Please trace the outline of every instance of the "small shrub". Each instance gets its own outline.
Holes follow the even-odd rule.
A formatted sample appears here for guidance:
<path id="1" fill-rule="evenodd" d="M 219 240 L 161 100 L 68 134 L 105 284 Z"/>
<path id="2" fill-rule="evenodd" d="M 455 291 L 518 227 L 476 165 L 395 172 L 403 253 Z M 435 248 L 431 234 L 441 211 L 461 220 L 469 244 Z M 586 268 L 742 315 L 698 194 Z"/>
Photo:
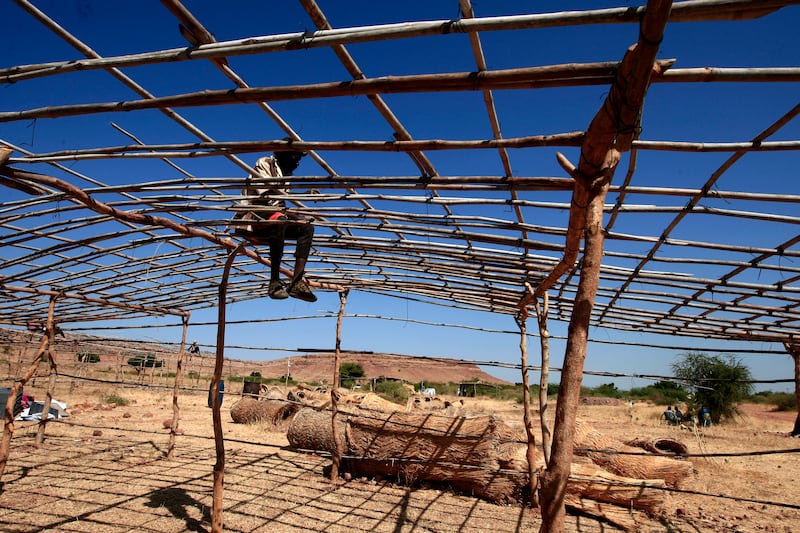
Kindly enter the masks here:
<path id="1" fill-rule="evenodd" d="M 150 368 L 159 368 L 163 366 L 164 362 L 165 361 L 157 359 L 155 355 L 151 354 L 146 354 L 142 356 L 135 356 L 128 359 L 127 364 L 130 366 L 137 368 L 141 368 L 145 367 Z"/>
<path id="2" fill-rule="evenodd" d="M 789 411 L 793 412 L 797 410 L 797 402 L 794 394 L 786 393 L 779 393 L 781 392 L 771 394 L 767 397 L 768 403 L 774 405 L 777 411 Z"/>
<path id="3" fill-rule="evenodd" d="M 102 402 L 108 404 L 113 404 L 119 406 L 125 406 L 129 404 L 129 400 L 120 396 L 115 393 L 112 393 L 102 398 Z"/>
<path id="4" fill-rule="evenodd" d="M 670 381 L 660 381 L 654 384 L 639 388 L 633 388 L 628 392 L 627 397 L 634 399 L 647 400 L 657 405 L 673 405 L 685 402 L 689 399 L 687 391 L 674 382 Z"/>
<path id="5" fill-rule="evenodd" d="M 398 404 L 405 404 L 408 400 L 410 392 L 402 383 L 395 381 L 386 381 L 376 382 L 374 388 L 376 394 L 385 399 Z"/>
<path id="6" fill-rule="evenodd" d="M 83 363 L 88 363 L 92 364 L 100 361 L 100 354 L 89 353 L 87 352 L 77 353 L 76 357 L 77 361 Z"/>

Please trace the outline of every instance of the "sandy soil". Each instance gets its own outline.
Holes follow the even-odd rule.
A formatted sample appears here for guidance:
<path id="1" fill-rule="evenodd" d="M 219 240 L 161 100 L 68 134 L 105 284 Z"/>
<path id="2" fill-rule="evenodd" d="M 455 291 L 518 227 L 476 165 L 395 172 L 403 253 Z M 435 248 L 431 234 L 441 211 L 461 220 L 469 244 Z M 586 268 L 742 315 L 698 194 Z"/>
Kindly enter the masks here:
<path id="1" fill-rule="evenodd" d="M 0 498 L 0 531 L 8 532 L 75 531 L 98 532 L 150 532 L 209 531 L 213 468 L 215 457 L 211 414 L 203 388 L 182 393 L 180 430 L 173 459 L 164 458 L 170 435 L 163 422 L 172 418 L 172 390 L 66 382 L 59 384 L 55 398 L 69 403 L 70 418 L 47 426 L 47 441 L 40 448 L 35 445 L 37 426 L 31 422 L 17 422 Z M 288 450 L 285 434 L 269 426 L 233 424 L 228 410 L 236 399 L 238 390 L 226 392 L 222 412 L 226 454 L 224 530 L 245 532 L 344 531 L 380 531 L 403 532 L 537 531 L 540 523 L 538 511 L 518 506 L 500 506 L 449 491 L 426 487 L 409 489 L 389 480 L 358 479 L 334 485 L 327 481 L 324 472 L 331 462 L 325 457 Z M 658 517 L 635 513 L 638 531 L 667 532 L 683 531 L 800 532 L 800 489 L 798 482 L 797 439 L 786 437 L 795 416 L 791 413 L 773 413 L 763 406 L 742 406 L 746 414 L 737 424 L 713 427 L 700 434 L 659 424 L 660 407 L 636 404 L 631 415 L 627 404 L 583 405 L 579 414 L 602 432 L 620 439 L 664 437 L 679 439 L 689 447 L 690 453 L 710 455 L 691 458 L 695 472 L 678 490 L 667 495 L 667 505 Z M 469 398 L 465 407 L 476 412 L 495 413 L 514 422 L 521 421 L 522 409 L 514 404 Z M 568 517 L 568 531 L 615 531 L 614 527 L 586 517 Z M 102 399 L 113 393 L 131 401 L 127 406 L 102 405 Z M 763 452 L 794 449 L 794 454 Z"/>

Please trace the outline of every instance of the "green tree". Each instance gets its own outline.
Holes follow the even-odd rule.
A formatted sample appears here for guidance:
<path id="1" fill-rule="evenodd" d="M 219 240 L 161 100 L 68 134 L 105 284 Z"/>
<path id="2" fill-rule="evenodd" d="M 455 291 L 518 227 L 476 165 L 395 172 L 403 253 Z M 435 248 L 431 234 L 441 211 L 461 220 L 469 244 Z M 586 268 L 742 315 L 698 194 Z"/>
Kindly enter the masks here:
<path id="1" fill-rule="evenodd" d="M 592 396 L 604 397 L 613 398 L 620 398 L 622 395 L 614 383 L 607 383 L 594 388 L 592 391 Z"/>
<path id="2" fill-rule="evenodd" d="M 360 378 L 365 376 L 365 373 L 363 367 L 360 363 L 352 362 L 345 362 L 340 365 L 340 378 L 345 379 Z"/>
<path id="3" fill-rule="evenodd" d="M 632 388 L 629 392 L 629 397 L 633 398 L 646 399 L 656 404 L 663 405 L 673 405 L 688 401 L 688 393 L 679 385 L 672 381 L 660 381 L 645 387 L 637 388 Z"/>
<path id="4" fill-rule="evenodd" d="M 731 419 L 739 413 L 736 403 L 746 400 L 752 393 L 752 386 L 749 382 L 752 378 L 750 371 L 743 363 L 732 356 L 723 357 L 710 355 L 702 353 L 687 353 L 677 362 L 672 365 L 676 377 L 689 382 L 693 393 L 693 407 L 698 408 L 704 406 L 710 410 L 712 422 L 718 423 L 722 420 Z"/>

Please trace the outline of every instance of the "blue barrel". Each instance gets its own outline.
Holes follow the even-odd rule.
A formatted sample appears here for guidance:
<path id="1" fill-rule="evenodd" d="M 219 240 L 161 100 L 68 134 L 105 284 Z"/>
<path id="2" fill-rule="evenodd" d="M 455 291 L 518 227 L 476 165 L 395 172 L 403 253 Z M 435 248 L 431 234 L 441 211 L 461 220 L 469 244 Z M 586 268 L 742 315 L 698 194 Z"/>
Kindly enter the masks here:
<path id="1" fill-rule="evenodd" d="M 224 380 L 220 380 L 219 387 L 219 402 L 220 406 L 222 405 L 224 396 L 223 391 L 224 393 Z M 212 391 L 213 383 L 209 385 L 208 403 L 208 407 L 211 408 L 212 406 Z"/>

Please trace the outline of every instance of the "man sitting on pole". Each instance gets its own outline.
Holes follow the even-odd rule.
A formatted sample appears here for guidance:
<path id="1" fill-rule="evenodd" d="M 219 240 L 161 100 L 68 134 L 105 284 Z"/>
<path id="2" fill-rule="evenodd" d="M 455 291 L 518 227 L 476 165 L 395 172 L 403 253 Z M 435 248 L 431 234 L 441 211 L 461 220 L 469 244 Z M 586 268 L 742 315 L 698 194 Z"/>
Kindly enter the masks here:
<path id="1" fill-rule="evenodd" d="M 304 279 L 304 273 L 314 234 L 314 229 L 310 219 L 302 217 L 287 210 L 283 195 L 287 194 L 289 181 L 267 179 L 291 176 L 306 153 L 301 151 L 277 151 L 273 155 L 259 158 L 255 165 L 256 175 L 250 175 L 243 191 L 245 198 L 242 205 L 257 206 L 257 210 L 249 211 L 239 218 L 257 223 L 238 229 L 237 233 L 258 244 L 268 244 L 270 249 L 269 255 L 271 264 L 268 294 L 271 299 L 284 299 L 290 296 L 309 302 L 318 300 Z M 296 240 L 295 265 L 292 278 L 287 290 L 285 285 L 280 279 L 280 268 L 286 238 Z"/>

